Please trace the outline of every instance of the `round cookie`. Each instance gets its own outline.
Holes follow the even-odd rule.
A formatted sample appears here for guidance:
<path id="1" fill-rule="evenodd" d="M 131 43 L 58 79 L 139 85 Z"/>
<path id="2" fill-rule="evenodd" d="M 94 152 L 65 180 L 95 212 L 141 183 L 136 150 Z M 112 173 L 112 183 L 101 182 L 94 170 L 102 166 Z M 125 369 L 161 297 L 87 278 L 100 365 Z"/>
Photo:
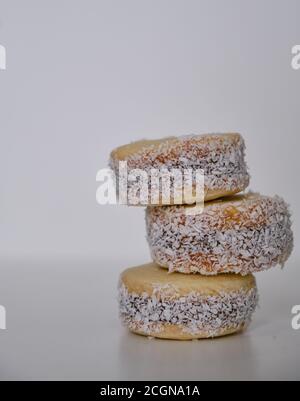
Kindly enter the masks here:
<path id="1" fill-rule="evenodd" d="M 249 193 L 244 195 L 238 195 L 206 203 L 202 212 L 197 213 L 197 206 L 191 206 L 147 207 L 146 214 L 147 237 L 153 260 L 160 265 L 174 271 L 185 273 L 200 273 L 206 275 L 211 275 L 230 272 L 244 274 L 261 271 L 279 264 L 283 265 L 289 256 L 293 246 L 293 235 L 291 229 L 290 214 L 287 205 L 281 198 L 264 196 L 257 193 Z"/>
<path id="2" fill-rule="evenodd" d="M 139 169 L 151 176 L 151 170 L 156 169 L 161 172 L 165 169 L 170 172 L 173 168 L 182 171 L 190 168 L 193 172 L 193 189 L 191 194 L 184 194 L 182 190 L 180 196 L 172 196 L 174 189 L 174 181 L 171 180 L 171 191 L 170 204 L 188 204 L 195 203 L 195 170 L 202 170 L 204 175 L 204 197 L 205 201 L 237 193 L 245 189 L 250 181 L 244 156 L 245 142 L 239 133 L 227 133 L 225 134 L 214 134 L 192 135 L 177 137 L 170 137 L 158 140 L 143 140 L 119 147 L 111 152 L 110 159 L 110 165 L 119 180 L 120 179 L 119 168 L 119 161 L 126 161 L 128 174 L 135 169 Z M 151 197 L 151 178 L 148 179 L 148 194 L 145 201 L 139 204 L 166 204 L 162 199 L 162 186 L 158 187 L 159 198 L 155 203 Z M 136 192 L 136 181 L 127 181 L 125 185 L 128 191 Z"/>
<path id="3" fill-rule="evenodd" d="M 255 279 L 253 275 L 221 274 L 216 276 L 184 275 L 177 273 L 170 274 L 155 263 L 151 263 L 127 269 L 120 275 L 119 290 L 119 304 L 121 320 L 130 330 L 138 334 L 160 338 L 184 340 L 222 336 L 240 331 L 247 326 L 256 307 L 258 299 Z"/>

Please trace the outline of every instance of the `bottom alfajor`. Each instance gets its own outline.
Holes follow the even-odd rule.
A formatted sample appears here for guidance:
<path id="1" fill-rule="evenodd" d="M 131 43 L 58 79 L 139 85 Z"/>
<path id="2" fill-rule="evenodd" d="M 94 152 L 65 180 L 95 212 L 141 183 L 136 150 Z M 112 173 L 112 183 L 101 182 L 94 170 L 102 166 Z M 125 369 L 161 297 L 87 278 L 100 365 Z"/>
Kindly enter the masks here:
<path id="1" fill-rule="evenodd" d="M 170 339 L 184 340 L 202 338 L 208 338 L 227 335 L 244 329 L 249 323 L 257 304 L 258 298 L 255 279 L 251 274 L 243 276 L 236 274 L 221 274 L 216 276 L 186 275 L 176 272 L 171 274 L 154 263 L 151 263 L 127 269 L 120 275 L 119 290 L 119 301 L 120 315 L 123 322 L 132 332 L 146 336 Z"/>

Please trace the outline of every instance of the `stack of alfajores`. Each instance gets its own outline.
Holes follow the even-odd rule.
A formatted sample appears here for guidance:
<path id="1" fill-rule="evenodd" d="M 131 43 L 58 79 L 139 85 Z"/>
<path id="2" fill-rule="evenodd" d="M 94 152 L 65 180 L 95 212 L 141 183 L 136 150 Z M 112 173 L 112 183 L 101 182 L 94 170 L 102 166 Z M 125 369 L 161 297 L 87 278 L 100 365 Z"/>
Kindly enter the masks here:
<path id="1" fill-rule="evenodd" d="M 185 170 L 202 171 L 204 175 L 204 207 L 197 209 L 197 205 L 191 204 L 193 197 L 171 198 L 171 205 L 163 205 L 161 192 L 157 206 L 148 205 L 146 209 L 147 237 L 153 262 L 125 270 L 121 275 L 119 286 L 119 303 L 121 319 L 132 332 L 148 336 L 171 339 L 191 339 L 215 337 L 238 332 L 247 326 L 257 305 L 258 297 L 255 279 L 252 273 L 268 269 L 278 264 L 283 265 L 289 256 L 293 247 L 290 214 L 286 203 L 279 196 L 271 197 L 251 192 L 238 194 L 246 189 L 249 183 L 249 176 L 244 156 L 245 145 L 242 136 L 235 133 L 182 136 L 166 138 L 161 140 L 139 141 L 117 148 L 111 153 L 110 164 L 118 178 L 120 161 L 126 162 L 128 172 L 138 169 L 150 175 L 154 168 L 160 171 Z M 125 182 L 129 191 L 134 191 L 133 180 Z"/>

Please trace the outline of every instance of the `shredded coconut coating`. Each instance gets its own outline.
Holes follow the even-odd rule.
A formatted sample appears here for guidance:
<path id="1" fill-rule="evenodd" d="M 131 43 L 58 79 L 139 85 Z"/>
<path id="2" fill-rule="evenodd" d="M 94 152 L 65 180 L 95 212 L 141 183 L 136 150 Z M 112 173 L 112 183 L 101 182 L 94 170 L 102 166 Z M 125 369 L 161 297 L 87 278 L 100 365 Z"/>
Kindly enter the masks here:
<path id="1" fill-rule="evenodd" d="M 152 145 L 142 148 L 138 151 L 126 157 L 128 172 L 133 169 L 139 168 L 145 171 L 150 175 L 150 169 L 166 169 L 170 171 L 173 169 L 184 170 L 184 169 L 203 170 L 205 181 L 205 191 L 212 190 L 220 190 L 236 192 L 244 190 L 249 185 L 249 176 L 244 156 L 245 152 L 245 146 L 243 138 L 239 135 L 236 135 L 234 140 L 218 134 L 205 135 L 190 135 L 178 137 L 176 142 L 163 142 L 158 145 Z M 119 162 L 117 158 L 111 157 L 109 163 L 118 178 Z M 129 182 L 126 184 L 135 191 L 136 182 Z"/>
<path id="2" fill-rule="evenodd" d="M 194 335 L 206 333 L 208 337 L 214 337 L 223 330 L 230 329 L 236 329 L 242 326 L 247 326 L 256 307 L 258 302 L 258 295 L 256 287 L 248 290 L 242 290 L 235 292 L 226 292 L 211 296 L 205 296 L 192 291 L 188 295 L 177 298 L 175 293 L 171 296 L 162 296 L 155 291 L 151 296 L 146 293 L 139 295 L 135 293 L 130 293 L 123 283 L 119 286 L 119 307 L 121 320 L 130 330 L 142 332 L 144 335 L 149 335 L 163 331 L 166 325 L 179 325 L 184 332 Z"/>
<path id="3" fill-rule="evenodd" d="M 199 214 L 186 214 L 184 206 L 154 207 L 148 207 L 146 214 L 147 238 L 153 260 L 161 266 L 168 267 L 170 271 L 177 271 L 185 273 L 217 274 L 224 272 L 231 272 L 243 274 L 265 270 L 278 264 L 283 265 L 291 253 L 293 246 L 293 237 L 289 210 L 287 205 L 279 196 L 271 197 L 255 194 L 247 194 L 249 195 L 236 197 L 237 201 L 212 203 L 212 205 L 206 204 L 203 212 Z"/>

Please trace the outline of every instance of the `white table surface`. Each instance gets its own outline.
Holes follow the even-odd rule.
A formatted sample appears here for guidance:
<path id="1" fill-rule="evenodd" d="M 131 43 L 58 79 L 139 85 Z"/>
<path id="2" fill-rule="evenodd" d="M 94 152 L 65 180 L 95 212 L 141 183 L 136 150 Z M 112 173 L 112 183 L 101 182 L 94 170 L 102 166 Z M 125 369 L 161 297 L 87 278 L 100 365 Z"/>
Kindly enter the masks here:
<path id="1" fill-rule="evenodd" d="M 116 288 L 119 271 L 128 265 L 120 262 L 55 261 L 39 262 L 1 261 L 0 274 L 0 304 L 5 306 L 7 315 L 7 330 L 0 330 L 0 379 L 91 379 L 95 380 L 158 379 L 174 380 L 251 379 L 300 379 L 300 330 L 293 330 L 291 326 L 291 309 L 294 304 L 300 304 L 300 272 L 296 263 L 290 264 L 282 271 L 278 268 L 256 275 L 260 292 L 260 306 L 249 329 L 242 334 L 211 340 L 189 341 L 185 342 L 149 339 L 129 333 L 119 324 L 116 297 Z"/>

